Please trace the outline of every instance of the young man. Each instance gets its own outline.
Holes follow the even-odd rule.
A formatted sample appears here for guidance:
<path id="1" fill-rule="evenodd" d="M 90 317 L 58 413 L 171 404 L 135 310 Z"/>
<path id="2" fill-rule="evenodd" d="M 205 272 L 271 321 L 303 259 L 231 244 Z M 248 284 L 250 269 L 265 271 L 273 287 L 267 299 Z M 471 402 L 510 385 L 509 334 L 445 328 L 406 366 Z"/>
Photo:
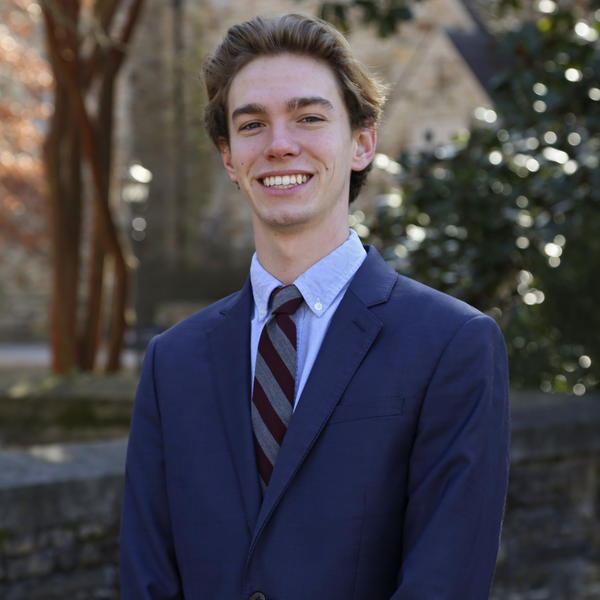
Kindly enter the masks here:
<path id="1" fill-rule="evenodd" d="M 507 483 L 508 459 L 508 409 L 506 357 L 502 338 L 494 321 L 465 304 L 394 273 L 372 247 L 365 250 L 348 227 L 348 201 L 356 195 L 373 158 L 382 93 L 335 30 L 319 20 L 290 14 L 274 21 L 257 18 L 232 28 L 204 68 L 209 100 L 205 121 L 232 181 L 238 185 L 251 206 L 256 246 L 249 279 L 243 289 L 193 316 L 150 342 L 136 399 L 128 453 L 121 545 L 123 599 L 199 598 L 270 600 L 481 600 L 487 598 L 494 568 Z"/>

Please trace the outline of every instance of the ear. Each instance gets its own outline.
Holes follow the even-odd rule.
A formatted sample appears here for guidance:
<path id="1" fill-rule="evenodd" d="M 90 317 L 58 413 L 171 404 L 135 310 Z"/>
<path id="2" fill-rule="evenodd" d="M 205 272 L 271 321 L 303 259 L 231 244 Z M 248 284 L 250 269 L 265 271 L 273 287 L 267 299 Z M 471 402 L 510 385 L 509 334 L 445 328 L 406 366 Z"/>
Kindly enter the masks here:
<path id="1" fill-rule="evenodd" d="M 352 170 L 356 171 L 360 171 L 364 169 L 372 162 L 375 152 L 377 136 L 376 126 L 373 122 L 356 129 L 353 133 L 353 139 L 354 151 L 352 161 Z"/>
<path id="2" fill-rule="evenodd" d="M 229 144 L 225 138 L 220 138 L 218 145 L 222 160 L 225 168 L 229 175 L 232 182 L 237 184 L 237 177 L 235 169 L 232 162 L 231 152 Z"/>

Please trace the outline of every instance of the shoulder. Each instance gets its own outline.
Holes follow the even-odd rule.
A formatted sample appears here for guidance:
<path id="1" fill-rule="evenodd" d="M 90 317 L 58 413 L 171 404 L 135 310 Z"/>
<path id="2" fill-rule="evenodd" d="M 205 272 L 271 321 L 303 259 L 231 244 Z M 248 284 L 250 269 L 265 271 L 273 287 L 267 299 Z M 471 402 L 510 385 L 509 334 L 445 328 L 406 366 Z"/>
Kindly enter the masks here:
<path id="1" fill-rule="evenodd" d="M 384 260 L 374 247 L 368 246 L 366 259 L 354 278 L 351 288 L 368 306 L 381 306 L 388 311 L 400 311 L 404 314 L 419 315 L 423 318 L 431 318 L 436 319 L 442 317 L 460 320 L 483 314 L 474 307 L 456 298 L 394 271 Z"/>
<path id="2" fill-rule="evenodd" d="M 481 311 L 465 302 L 446 293 L 440 291 L 404 275 L 396 274 L 396 283 L 389 301 L 401 306 L 405 310 L 416 311 L 431 318 L 442 317 L 462 320 L 484 315 Z"/>
<path id="3" fill-rule="evenodd" d="M 489 345 L 503 347 L 504 343 L 502 334 L 497 323 L 492 317 L 463 301 L 402 275 L 397 275 L 397 282 L 391 295 L 387 313 L 389 322 L 397 324 L 407 336 L 430 348 L 437 348 L 441 351 L 446 348 L 465 343 L 480 347 Z"/>
<path id="4" fill-rule="evenodd" d="M 493 319 L 476 308 L 461 300 L 394 271 L 373 248 L 369 248 L 369 255 L 355 289 L 383 322 L 403 335 L 417 339 L 436 340 L 442 343 L 450 339 L 464 326 L 469 322 L 469 328 L 497 336 L 500 330 Z"/>

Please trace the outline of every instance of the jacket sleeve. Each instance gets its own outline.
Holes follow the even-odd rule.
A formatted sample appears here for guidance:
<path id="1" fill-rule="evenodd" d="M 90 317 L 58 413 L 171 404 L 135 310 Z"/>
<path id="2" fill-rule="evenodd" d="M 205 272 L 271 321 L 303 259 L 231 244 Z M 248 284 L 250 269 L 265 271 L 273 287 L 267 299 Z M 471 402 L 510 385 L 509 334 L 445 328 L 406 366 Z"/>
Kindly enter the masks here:
<path id="1" fill-rule="evenodd" d="M 503 338 L 495 322 L 489 317 L 478 315 L 465 322 L 454 335 L 443 351 L 431 378 L 423 402 L 409 467 L 408 495 L 403 534 L 403 556 L 397 589 L 390 600 L 484 600 L 488 598 L 494 572 L 507 489 L 509 460 L 509 410 L 507 360 Z"/>
<path id="2" fill-rule="evenodd" d="M 158 338 L 154 338 L 148 347 L 135 400 L 127 452 L 124 494 L 120 541 L 120 571 L 122 600 L 174 600 L 183 598 L 175 557 L 168 506 L 162 438 L 160 413 L 155 384 L 155 357 Z"/>

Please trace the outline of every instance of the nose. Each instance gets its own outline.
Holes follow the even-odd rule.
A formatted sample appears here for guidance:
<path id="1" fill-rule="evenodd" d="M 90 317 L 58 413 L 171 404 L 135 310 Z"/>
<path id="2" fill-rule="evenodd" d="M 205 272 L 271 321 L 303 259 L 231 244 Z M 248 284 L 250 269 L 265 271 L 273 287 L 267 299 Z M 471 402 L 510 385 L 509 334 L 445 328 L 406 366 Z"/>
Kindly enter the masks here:
<path id="1" fill-rule="evenodd" d="M 287 125 L 283 123 L 273 123 L 270 129 L 270 135 L 265 150 L 266 156 L 271 159 L 279 159 L 287 157 L 296 156 L 299 152 L 299 146 L 297 142 L 294 138 L 293 133 Z"/>

